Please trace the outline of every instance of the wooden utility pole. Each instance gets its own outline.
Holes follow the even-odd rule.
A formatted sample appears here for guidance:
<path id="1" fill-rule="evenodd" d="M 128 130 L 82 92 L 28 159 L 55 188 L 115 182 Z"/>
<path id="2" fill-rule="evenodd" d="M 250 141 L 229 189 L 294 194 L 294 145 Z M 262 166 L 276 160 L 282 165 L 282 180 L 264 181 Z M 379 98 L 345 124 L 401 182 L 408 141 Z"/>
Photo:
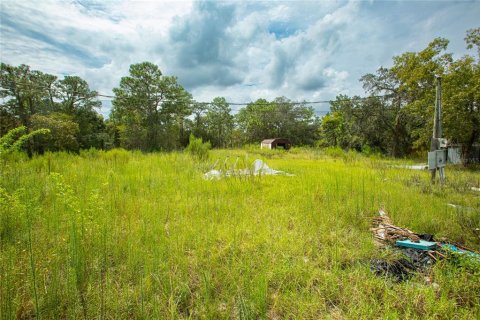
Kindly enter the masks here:
<path id="1" fill-rule="evenodd" d="M 441 104 L 441 80 L 442 80 L 440 76 L 436 76 L 436 96 L 435 105 L 434 120 L 433 133 L 431 143 L 430 151 L 433 152 L 441 149 L 440 142 L 442 135 L 441 115 L 442 111 Z M 443 182 L 444 177 L 444 167 L 438 167 L 440 178 Z M 435 177 L 437 168 L 433 168 L 435 169 L 431 169 L 431 176 L 432 182 L 435 181 Z"/>

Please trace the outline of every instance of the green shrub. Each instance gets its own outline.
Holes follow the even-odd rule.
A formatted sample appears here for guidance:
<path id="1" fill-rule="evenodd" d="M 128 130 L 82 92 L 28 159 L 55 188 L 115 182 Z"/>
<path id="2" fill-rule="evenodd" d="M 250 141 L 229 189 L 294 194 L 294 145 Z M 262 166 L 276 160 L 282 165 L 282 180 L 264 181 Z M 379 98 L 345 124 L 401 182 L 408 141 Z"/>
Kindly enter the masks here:
<path id="1" fill-rule="evenodd" d="M 5 243 L 7 242 L 14 243 L 17 238 L 21 235 L 25 225 L 25 218 L 26 208 L 20 198 L 24 190 L 22 189 L 17 190 L 17 192 L 10 194 L 4 189 L 0 187 L 0 242 Z"/>
<path id="2" fill-rule="evenodd" d="M 99 158 L 104 151 L 103 150 L 99 150 L 93 147 L 92 148 L 80 150 L 80 154 L 79 152 L 80 157 L 88 159 L 95 159 Z"/>
<path id="3" fill-rule="evenodd" d="M 0 156 L 3 156 L 7 154 L 15 151 L 19 151 L 22 146 L 33 137 L 37 135 L 46 135 L 50 133 L 50 129 L 41 128 L 27 133 L 27 128 L 23 126 L 19 127 L 11 130 L 6 134 L 0 138 Z"/>
<path id="4" fill-rule="evenodd" d="M 128 151 L 122 148 L 116 148 L 100 154 L 102 155 L 102 156 L 106 162 L 109 162 L 117 164 L 124 164 L 128 163 L 131 157 L 131 152 Z"/>
<path id="5" fill-rule="evenodd" d="M 340 158 L 344 156 L 345 152 L 344 150 L 339 147 L 328 147 L 324 149 L 325 154 L 328 156 L 335 158 Z"/>
<path id="6" fill-rule="evenodd" d="M 194 157 L 198 158 L 198 159 L 203 161 L 208 159 L 209 155 L 209 150 L 211 149 L 211 145 L 210 142 L 205 142 L 200 138 L 196 138 L 192 133 L 189 138 L 189 143 L 185 150 Z"/>

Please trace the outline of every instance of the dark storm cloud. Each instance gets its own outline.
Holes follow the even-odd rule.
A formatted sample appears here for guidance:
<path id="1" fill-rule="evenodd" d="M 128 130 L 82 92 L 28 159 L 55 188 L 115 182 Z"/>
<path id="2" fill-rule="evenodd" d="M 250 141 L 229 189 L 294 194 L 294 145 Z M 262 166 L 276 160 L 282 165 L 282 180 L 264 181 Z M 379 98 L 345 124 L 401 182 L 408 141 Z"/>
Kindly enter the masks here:
<path id="1" fill-rule="evenodd" d="M 276 88 L 280 87 L 284 84 L 287 73 L 290 67 L 291 63 L 287 54 L 284 49 L 279 47 L 274 51 L 274 55 L 272 61 L 267 70 L 269 87 L 272 88 Z"/>
<path id="2" fill-rule="evenodd" d="M 232 51 L 232 45 L 235 40 L 228 31 L 234 22 L 235 16 L 235 5 L 212 2 L 200 2 L 195 4 L 191 14 L 175 20 L 169 32 L 169 42 L 161 45 L 161 51 L 166 54 L 168 63 L 172 64 L 177 71 L 181 83 L 190 88 L 207 85 L 229 86 L 241 82 L 240 71 L 235 68 L 234 59 L 239 52 Z"/>
<path id="3" fill-rule="evenodd" d="M 314 75 L 316 74 L 309 76 L 304 79 L 297 84 L 297 87 L 302 90 L 307 91 L 317 91 L 326 87 L 328 82 L 328 81 L 327 77 L 320 75 Z"/>
<path id="4" fill-rule="evenodd" d="M 374 71 L 380 66 L 390 66 L 394 55 L 423 49 L 434 37 L 444 37 L 451 40 L 448 51 L 458 57 L 466 53 L 464 38 L 466 29 L 477 27 L 480 8 L 477 2 L 459 1 L 390 2 L 380 1 L 309 1 L 221 2 L 209 1 L 197 2 L 69 0 L 64 1 L 0 0 L 0 50 L 2 62 L 17 65 L 25 62 L 33 68 L 58 75 L 75 74 L 85 78 L 93 89 L 108 94 L 128 72 L 129 65 L 144 61 L 156 63 L 166 75 L 174 75 L 199 100 L 208 101 L 216 96 L 223 96 L 232 101 L 246 101 L 283 96 L 296 100 L 330 99 L 341 93 L 350 95 L 363 93 L 359 79 L 363 74 Z"/>
<path id="5" fill-rule="evenodd" d="M 188 89 L 193 88 L 205 86 L 213 86 L 226 87 L 234 85 L 242 82 L 242 78 L 237 75 L 237 72 L 230 67 L 221 65 L 215 65 L 215 67 L 208 66 L 196 66 L 193 73 L 192 70 L 184 69 L 183 68 L 178 70 L 177 74 L 180 83 Z"/>

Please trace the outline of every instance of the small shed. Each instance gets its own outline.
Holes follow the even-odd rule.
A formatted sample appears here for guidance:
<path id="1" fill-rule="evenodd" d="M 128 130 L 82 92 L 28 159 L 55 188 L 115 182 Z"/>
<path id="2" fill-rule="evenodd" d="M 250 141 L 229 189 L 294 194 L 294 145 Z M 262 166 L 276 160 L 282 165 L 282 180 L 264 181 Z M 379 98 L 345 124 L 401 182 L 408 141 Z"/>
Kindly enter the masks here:
<path id="1" fill-rule="evenodd" d="M 455 164 L 461 164 L 459 163 L 468 164 L 480 163 L 480 144 L 476 143 L 471 146 L 469 151 L 465 146 L 461 144 L 447 144 L 448 152 L 448 162 Z"/>
<path id="2" fill-rule="evenodd" d="M 261 142 L 261 149 L 275 149 L 279 147 L 281 147 L 287 150 L 291 147 L 291 144 L 289 140 L 284 138 L 275 138 L 271 139 L 266 139 Z"/>

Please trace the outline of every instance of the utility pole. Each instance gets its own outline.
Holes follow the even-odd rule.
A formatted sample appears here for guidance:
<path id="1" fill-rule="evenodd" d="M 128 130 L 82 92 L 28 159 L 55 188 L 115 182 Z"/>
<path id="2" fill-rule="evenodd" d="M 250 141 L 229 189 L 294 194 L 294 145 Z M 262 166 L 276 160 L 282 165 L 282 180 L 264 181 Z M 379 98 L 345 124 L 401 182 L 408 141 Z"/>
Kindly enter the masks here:
<path id="1" fill-rule="evenodd" d="M 433 133 L 432 137 L 430 150 L 429 155 L 429 168 L 431 171 L 431 179 L 434 183 L 437 169 L 439 170 L 440 179 L 443 183 L 445 176 L 444 167 L 446 163 L 446 143 L 445 139 L 441 139 L 442 135 L 441 115 L 442 111 L 441 102 L 441 80 L 442 80 L 440 76 L 436 76 L 436 96 L 435 105 L 434 120 Z"/>

